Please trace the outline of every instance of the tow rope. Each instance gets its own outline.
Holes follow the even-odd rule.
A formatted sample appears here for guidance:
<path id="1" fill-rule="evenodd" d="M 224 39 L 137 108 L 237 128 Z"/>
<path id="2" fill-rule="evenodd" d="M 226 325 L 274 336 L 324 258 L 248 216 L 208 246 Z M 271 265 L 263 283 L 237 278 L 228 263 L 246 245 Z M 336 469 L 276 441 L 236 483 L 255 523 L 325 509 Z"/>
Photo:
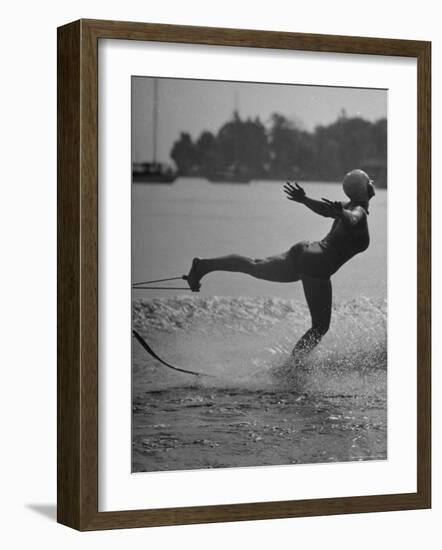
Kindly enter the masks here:
<path id="1" fill-rule="evenodd" d="M 132 284 L 132 288 L 138 290 L 182 290 L 195 292 L 199 292 L 199 289 L 193 290 L 189 287 L 182 287 L 160 286 L 151 286 L 152 284 L 165 282 L 169 281 L 180 280 L 187 280 L 187 276 L 185 275 L 180 276 L 155 280 L 138 282 Z"/>
<path id="2" fill-rule="evenodd" d="M 205 376 L 214 377 L 211 375 L 181 368 L 172 365 L 159 357 L 147 343 L 144 339 L 137 331 L 133 329 L 132 332 L 134 336 L 139 343 L 144 349 L 148 353 L 158 361 L 167 367 L 173 370 L 189 374 L 196 376 Z"/>

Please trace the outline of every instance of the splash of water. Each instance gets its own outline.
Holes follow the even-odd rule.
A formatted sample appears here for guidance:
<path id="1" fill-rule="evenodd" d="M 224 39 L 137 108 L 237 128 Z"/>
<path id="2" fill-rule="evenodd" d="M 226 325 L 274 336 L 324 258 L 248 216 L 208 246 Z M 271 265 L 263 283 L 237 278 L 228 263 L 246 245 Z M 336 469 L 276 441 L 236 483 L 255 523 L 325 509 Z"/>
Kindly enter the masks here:
<path id="1" fill-rule="evenodd" d="M 248 298 L 176 296 L 168 298 L 154 298 L 150 300 L 137 300 L 133 302 L 133 326 L 147 337 L 158 353 L 177 365 L 207 373 L 216 377 L 189 380 L 187 376 L 168 372 L 134 346 L 134 375 L 156 385 L 181 386 L 198 384 L 204 386 L 227 387 L 238 386 L 253 389 L 287 385 L 312 391 L 317 387 L 330 387 L 330 391 L 342 391 L 346 381 L 349 385 L 360 384 L 361 376 L 368 371 L 372 374 L 376 369 L 385 371 L 387 366 L 387 309 L 385 300 L 364 297 L 334 305 L 331 328 L 317 348 L 307 356 L 297 361 L 291 356 L 291 351 L 298 338 L 309 328 L 310 319 L 307 307 L 295 301 L 278 298 Z"/>

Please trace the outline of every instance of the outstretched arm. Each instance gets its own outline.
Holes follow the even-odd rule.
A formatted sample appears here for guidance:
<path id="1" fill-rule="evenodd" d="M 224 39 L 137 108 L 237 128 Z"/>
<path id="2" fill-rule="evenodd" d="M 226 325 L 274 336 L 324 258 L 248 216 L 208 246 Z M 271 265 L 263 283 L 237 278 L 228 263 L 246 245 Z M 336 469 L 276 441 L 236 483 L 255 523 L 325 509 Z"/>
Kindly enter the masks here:
<path id="1" fill-rule="evenodd" d="M 324 217 L 334 218 L 339 217 L 340 213 L 339 208 L 337 205 L 333 208 L 323 199 L 320 201 L 310 198 L 306 196 L 303 203 L 311 210 L 316 213 Z M 342 205 L 341 208 L 342 211 Z"/>
<path id="2" fill-rule="evenodd" d="M 288 199 L 295 202 L 303 204 L 309 208 L 309 209 L 318 214 L 325 217 L 337 217 L 336 207 L 332 207 L 331 203 L 324 201 L 318 201 L 307 196 L 303 188 L 295 181 L 294 187 L 291 183 L 287 182 L 284 186 L 284 190 Z"/>
<path id="3" fill-rule="evenodd" d="M 361 206 L 357 206 L 351 209 L 344 208 L 340 202 L 333 202 L 326 199 L 322 197 L 322 201 L 329 205 L 330 209 L 335 211 L 335 215 L 331 217 L 339 217 L 345 224 L 352 225 L 356 225 L 366 216 L 366 212 Z"/>
<path id="4" fill-rule="evenodd" d="M 295 187 L 288 182 L 284 185 L 284 190 L 289 200 L 301 203 L 308 207 L 311 210 L 321 216 L 335 219 L 340 218 L 345 222 L 351 225 L 358 223 L 362 219 L 365 214 L 362 208 L 357 207 L 357 208 L 350 210 L 345 209 L 341 203 L 336 201 L 330 201 L 324 198 L 321 201 L 313 199 L 307 196 L 304 190 L 299 184 L 295 182 Z"/>

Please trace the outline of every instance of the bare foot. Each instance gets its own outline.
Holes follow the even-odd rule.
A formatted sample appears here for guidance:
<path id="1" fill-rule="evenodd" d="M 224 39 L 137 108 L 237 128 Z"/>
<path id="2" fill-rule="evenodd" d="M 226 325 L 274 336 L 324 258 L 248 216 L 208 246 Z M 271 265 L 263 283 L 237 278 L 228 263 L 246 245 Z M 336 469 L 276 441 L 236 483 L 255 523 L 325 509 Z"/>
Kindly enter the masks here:
<path id="1" fill-rule="evenodd" d="M 200 259 L 195 257 L 192 262 L 191 268 L 187 276 L 183 276 L 183 279 L 187 281 L 191 290 L 194 292 L 199 292 L 201 285 L 199 281 L 203 276 L 199 269 Z"/>

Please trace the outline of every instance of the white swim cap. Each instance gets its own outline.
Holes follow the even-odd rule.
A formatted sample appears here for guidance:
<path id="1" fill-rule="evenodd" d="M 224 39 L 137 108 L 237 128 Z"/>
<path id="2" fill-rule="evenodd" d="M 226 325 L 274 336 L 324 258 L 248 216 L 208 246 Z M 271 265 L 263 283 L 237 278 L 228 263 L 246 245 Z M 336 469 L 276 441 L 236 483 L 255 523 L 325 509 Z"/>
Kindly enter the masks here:
<path id="1" fill-rule="evenodd" d="M 343 188 L 344 192 L 352 201 L 361 202 L 368 202 L 369 198 L 369 188 L 371 181 L 367 173 L 359 169 L 355 169 L 346 174 L 343 180 Z"/>

